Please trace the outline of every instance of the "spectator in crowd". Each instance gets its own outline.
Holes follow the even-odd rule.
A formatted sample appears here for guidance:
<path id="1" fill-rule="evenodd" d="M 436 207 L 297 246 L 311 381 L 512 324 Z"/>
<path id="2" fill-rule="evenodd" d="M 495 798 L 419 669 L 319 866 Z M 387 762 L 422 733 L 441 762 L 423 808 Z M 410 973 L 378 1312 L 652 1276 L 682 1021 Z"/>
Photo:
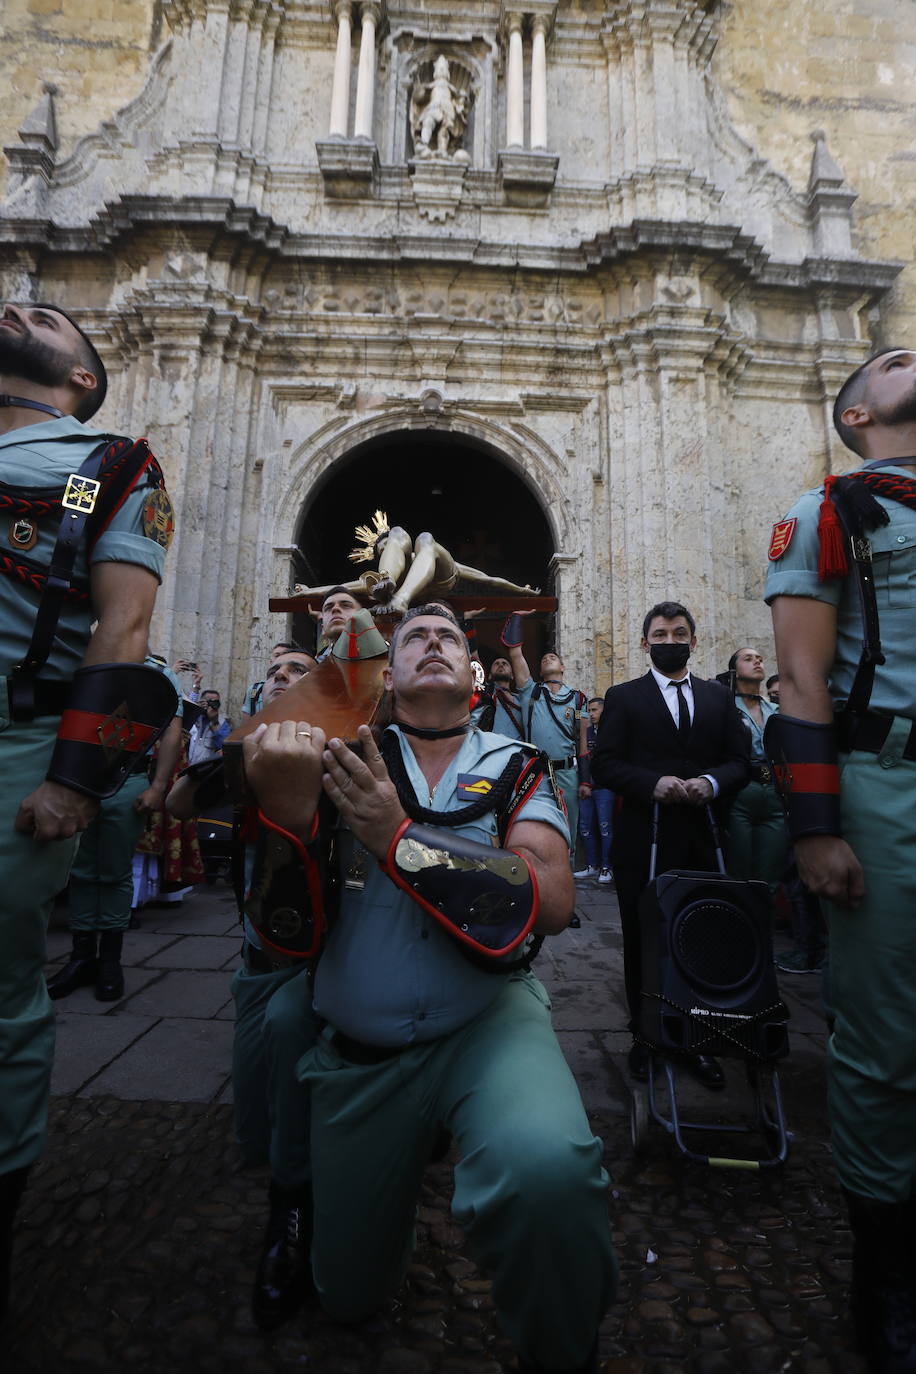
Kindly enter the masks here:
<path id="1" fill-rule="evenodd" d="M 614 879 L 610 863 L 610 852 L 613 830 L 614 793 L 606 788 L 596 786 L 591 779 L 580 784 L 579 817 L 579 829 L 585 851 L 586 867 L 573 873 L 576 880 L 596 878 L 600 885 L 610 885 Z M 604 701 L 602 697 L 593 697 L 588 702 L 589 723 L 587 729 L 587 741 L 589 761 L 594 752 L 599 722 L 603 711 Z"/>
<path id="2" fill-rule="evenodd" d="M 624 970 L 631 1032 L 639 1031 L 642 976 L 638 909 L 640 896 L 648 881 L 653 807 L 660 806 L 657 873 L 672 869 L 708 870 L 716 867 L 713 842 L 704 808 L 711 803 L 717 811 L 748 781 L 750 742 L 731 695 L 720 684 L 690 675 L 687 664 L 697 645 L 694 618 L 686 607 L 672 599 L 653 606 L 644 619 L 641 646 L 651 661 L 647 675 L 608 689 L 591 766 L 594 781 L 623 797 L 616 820 L 611 853 L 620 908 L 624 948 Z M 686 1065 L 704 1086 L 718 1090 L 725 1085 L 721 1067 L 712 1056 L 691 1056 Z M 628 1059 L 630 1074 L 639 1082 L 647 1079 L 648 1061 L 645 1046 L 635 1037 Z"/>
<path id="3" fill-rule="evenodd" d="M 95 984 L 95 997 L 101 1001 L 116 1001 L 124 994 L 124 978 L 120 960 L 124 934 L 130 922 L 133 890 L 132 870 L 135 846 L 149 814 L 162 806 L 181 748 L 181 694 L 179 681 L 158 656 L 147 655 L 146 663 L 164 673 L 176 690 L 179 709 L 159 741 L 153 763 L 145 756 L 115 795 L 101 801 L 97 815 L 82 836 L 70 876 L 68 897 L 72 952 L 66 965 L 48 980 L 48 992 L 53 1001 L 67 996 L 79 987 Z"/>
<path id="4" fill-rule="evenodd" d="M 534 682 L 522 648 L 522 616 L 531 612 L 515 612 L 506 621 L 501 638 L 507 648 L 523 717 L 524 738 L 548 755 L 556 781 L 562 792 L 571 834 L 571 859 L 573 864 L 578 811 L 580 779 L 588 775 L 587 729 L 588 719 L 586 695 L 564 683 L 565 664 L 553 650 L 543 654 L 540 663 L 540 680 Z"/>
<path id="5" fill-rule="evenodd" d="M 310 843 L 322 789 L 339 813 L 338 854 L 348 880 L 315 976 L 315 1008 L 326 1027 L 298 1068 L 310 1097 L 314 1224 L 311 1254 L 316 1288 L 324 1309 L 342 1321 L 362 1320 L 378 1309 L 402 1278 L 410 1258 L 416 1200 L 424 1167 L 444 1126 L 460 1149 L 453 1211 L 479 1261 L 492 1273 L 494 1300 L 527 1374 L 597 1372 L 597 1328 L 616 1281 L 599 1154 L 575 1084 L 552 1031 L 545 998 L 533 974 L 518 969 L 509 977 L 479 968 L 480 947 L 466 957 L 471 890 L 487 894 L 488 923 L 500 903 L 504 823 L 509 823 L 516 881 L 503 912 L 521 938 L 533 915 L 531 874 L 536 872 L 541 900 L 535 928 L 547 935 L 565 928 L 574 904 L 566 825 L 546 780 L 526 793 L 523 809 L 487 801 L 507 788 L 473 789 L 473 781 L 499 781 L 523 747 L 467 728 L 472 675 L 467 645 L 455 620 L 428 605 L 407 613 L 395 631 L 386 672 L 394 722 L 379 745 L 366 725 L 359 728 L 360 755 L 306 723 L 273 724 L 244 742 L 246 773 L 266 823 Z M 480 843 L 480 865 L 423 864 L 408 882 L 398 867 L 416 853 L 462 852 Z M 271 890 L 259 888 L 263 909 L 270 909 Z M 284 874 L 275 868 L 272 879 L 288 892 Z M 432 898 L 428 878 L 445 883 Z"/>
<path id="6" fill-rule="evenodd" d="M 190 686 L 182 690 L 184 699 L 195 704 L 199 701 L 202 683 L 202 671 L 194 660 L 179 659 L 172 665 L 172 672 L 177 675 L 190 674 Z"/>
<path id="7" fill-rule="evenodd" d="M 779 705 L 779 685 L 780 679 L 778 673 L 767 678 L 765 685 L 767 694 L 770 702 L 777 706 Z"/>
<path id="8" fill-rule="evenodd" d="M 776 789 L 764 748 L 763 735 L 767 721 L 779 708 L 759 693 L 765 674 L 762 655 L 751 646 L 735 650 L 728 662 L 729 673 L 734 673 L 734 690 L 735 702 L 748 733 L 751 751 L 750 780 L 735 797 L 729 813 L 727 858 L 729 874 L 738 879 L 764 881 L 769 889 L 772 914 L 780 883 L 788 862 L 788 846 L 783 807 Z"/>
<path id="9" fill-rule="evenodd" d="M 265 679 L 260 679 L 250 684 L 246 691 L 242 707 L 242 716 L 249 717 L 255 715 L 261 708 L 261 696 L 264 686 Z M 274 662 L 281 656 L 287 653 L 299 651 L 299 646 L 293 641 L 282 641 L 277 643 L 272 647 L 270 655 L 270 663 Z"/>
<path id="10" fill-rule="evenodd" d="M 218 692 L 212 689 L 206 689 L 200 693 L 200 705 L 204 708 L 203 712 L 193 724 L 190 731 L 188 752 L 190 764 L 194 764 L 214 759 L 221 754 L 224 742 L 231 730 L 231 723 L 221 711 L 221 699 Z"/>

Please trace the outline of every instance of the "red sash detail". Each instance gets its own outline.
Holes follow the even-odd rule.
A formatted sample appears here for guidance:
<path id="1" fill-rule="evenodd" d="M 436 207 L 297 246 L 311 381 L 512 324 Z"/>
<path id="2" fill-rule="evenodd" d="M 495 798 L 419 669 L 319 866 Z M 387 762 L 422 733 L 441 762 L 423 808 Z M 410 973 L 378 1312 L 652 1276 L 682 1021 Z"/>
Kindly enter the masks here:
<path id="1" fill-rule="evenodd" d="M 63 712 L 58 733 L 58 739 L 101 747 L 105 741 L 106 727 L 112 732 L 111 743 L 120 742 L 122 749 L 127 752 L 137 752 L 144 748 L 148 741 L 156 732 L 156 728 L 134 721 L 119 721 L 106 714 L 96 713 L 73 709 L 68 709 Z"/>

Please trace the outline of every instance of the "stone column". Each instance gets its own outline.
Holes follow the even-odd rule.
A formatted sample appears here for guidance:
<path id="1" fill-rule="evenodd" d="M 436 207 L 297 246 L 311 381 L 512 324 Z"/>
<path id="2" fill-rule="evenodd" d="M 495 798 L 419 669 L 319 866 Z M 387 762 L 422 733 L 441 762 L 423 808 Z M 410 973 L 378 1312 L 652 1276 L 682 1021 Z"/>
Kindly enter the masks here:
<path id="1" fill-rule="evenodd" d="M 329 133 L 331 137 L 348 137 L 349 96 L 351 57 L 351 13 L 350 0 L 339 0 L 335 12 L 338 23 L 338 33 L 332 91 Z"/>
<path id="2" fill-rule="evenodd" d="M 530 148 L 535 149 L 547 149 L 547 85 L 546 62 L 546 34 L 547 24 L 544 16 L 536 15 L 533 20 L 530 108 Z"/>
<path id="3" fill-rule="evenodd" d="M 378 5 L 371 0 L 363 0 L 361 7 L 361 38 L 356 97 L 354 137 L 372 139 L 376 58 L 376 34 L 380 11 Z"/>
<path id="4" fill-rule="evenodd" d="M 523 73 L 522 14 L 516 13 L 508 16 L 508 26 L 509 36 L 506 91 L 507 91 L 507 147 L 524 147 Z"/>

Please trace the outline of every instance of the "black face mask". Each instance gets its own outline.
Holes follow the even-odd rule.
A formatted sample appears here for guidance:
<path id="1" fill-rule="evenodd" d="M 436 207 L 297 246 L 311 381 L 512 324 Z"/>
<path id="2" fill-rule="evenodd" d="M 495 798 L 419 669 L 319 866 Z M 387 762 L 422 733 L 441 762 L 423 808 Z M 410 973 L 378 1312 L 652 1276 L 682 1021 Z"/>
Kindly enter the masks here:
<path id="1" fill-rule="evenodd" d="M 685 667 L 691 652 L 689 644 L 677 643 L 650 644 L 649 654 L 653 665 L 661 672 L 667 674 L 677 672 Z"/>

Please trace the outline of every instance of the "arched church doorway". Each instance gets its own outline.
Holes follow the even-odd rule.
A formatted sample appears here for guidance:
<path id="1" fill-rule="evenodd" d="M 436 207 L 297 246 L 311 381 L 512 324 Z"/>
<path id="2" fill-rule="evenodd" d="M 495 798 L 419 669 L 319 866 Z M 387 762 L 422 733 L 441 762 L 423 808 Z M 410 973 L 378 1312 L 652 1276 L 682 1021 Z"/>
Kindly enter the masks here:
<path id="1" fill-rule="evenodd" d="M 494 448 L 471 437 L 426 429 L 400 431 L 366 441 L 342 457 L 312 490 L 297 535 L 296 580 L 311 586 L 348 582 L 369 565 L 350 563 L 347 556 L 355 544 L 354 528 L 368 522 L 377 508 L 387 513 L 390 523 L 401 525 L 413 536 L 428 530 L 459 562 L 523 585 L 527 583 L 548 595 L 554 592 L 549 563 L 555 550 L 549 523 L 535 494 Z M 524 651 L 535 674 L 541 654 L 554 643 L 554 615 L 539 614 L 526 621 Z M 478 645 L 486 668 L 502 651 L 498 641 L 503 615 L 491 612 L 477 621 Z M 305 616 L 295 616 L 293 632 L 298 642 L 311 645 L 315 629 Z M 459 583 L 454 593 L 474 590 Z"/>

